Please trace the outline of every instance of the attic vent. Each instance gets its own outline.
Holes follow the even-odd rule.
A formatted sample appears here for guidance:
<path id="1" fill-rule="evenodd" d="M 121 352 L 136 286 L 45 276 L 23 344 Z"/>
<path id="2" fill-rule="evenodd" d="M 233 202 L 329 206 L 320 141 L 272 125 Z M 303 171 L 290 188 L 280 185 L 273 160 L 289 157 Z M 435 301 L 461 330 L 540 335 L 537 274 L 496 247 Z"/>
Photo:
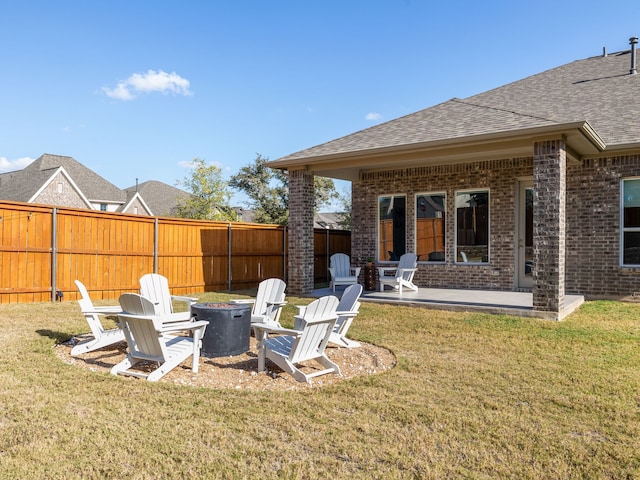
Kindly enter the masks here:
<path id="1" fill-rule="evenodd" d="M 630 74 L 633 75 L 637 73 L 636 66 L 636 45 L 638 42 L 638 37 L 632 37 L 628 40 L 631 46 L 631 65 Z"/>

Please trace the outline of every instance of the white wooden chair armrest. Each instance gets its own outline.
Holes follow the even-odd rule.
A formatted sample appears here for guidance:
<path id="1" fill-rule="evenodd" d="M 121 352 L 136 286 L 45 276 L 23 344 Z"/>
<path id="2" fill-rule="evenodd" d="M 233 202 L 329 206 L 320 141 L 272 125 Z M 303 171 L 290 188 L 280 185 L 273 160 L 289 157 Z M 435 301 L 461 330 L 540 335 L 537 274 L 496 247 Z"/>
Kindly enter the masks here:
<path id="1" fill-rule="evenodd" d="M 101 307 L 95 306 L 89 310 L 84 310 L 83 313 L 93 314 L 108 315 L 116 315 L 122 312 L 122 308 L 118 306 L 109 306 Z"/>
<path id="2" fill-rule="evenodd" d="M 358 315 L 358 311 L 337 311 L 336 314 L 338 316 L 350 316 L 354 317 Z"/>
<path id="3" fill-rule="evenodd" d="M 398 269 L 397 265 L 393 267 L 376 267 L 378 268 L 379 276 L 381 277 L 386 276 L 386 272 L 390 272 L 391 271 L 396 272 Z"/>
<path id="4" fill-rule="evenodd" d="M 279 327 L 273 325 L 261 323 L 255 323 L 251 326 L 258 331 L 270 334 L 282 334 L 298 336 L 300 333 L 298 330 Z"/>
<path id="5" fill-rule="evenodd" d="M 187 302 L 188 303 L 195 303 L 199 300 L 198 299 L 193 297 L 179 296 L 175 295 L 171 295 L 172 300 L 179 301 Z"/>
<path id="6" fill-rule="evenodd" d="M 266 301 L 267 305 L 272 306 L 276 306 L 281 307 L 286 305 L 287 303 L 286 301 L 282 301 L 278 302 L 274 301 Z"/>
<path id="7" fill-rule="evenodd" d="M 403 268 L 398 270 L 401 272 L 416 272 L 417 270 L 417 268 Z"/>
<path id="8" fill-rule="evenodd" d="M 229 302 L 236 304 L 253 304 L 255 303 L 255 299 L 233 299 Z"/>
<path id="9" fill-rule="evenodd" d="M 163 333 L 176 331 L 189 330 L 194 330 L 201 327 L 204 325 L 206 326 L 210 322 L 203 320 L 200 321 L 178 322 L 167 324 L 163 324 L 161 331 Z"/>

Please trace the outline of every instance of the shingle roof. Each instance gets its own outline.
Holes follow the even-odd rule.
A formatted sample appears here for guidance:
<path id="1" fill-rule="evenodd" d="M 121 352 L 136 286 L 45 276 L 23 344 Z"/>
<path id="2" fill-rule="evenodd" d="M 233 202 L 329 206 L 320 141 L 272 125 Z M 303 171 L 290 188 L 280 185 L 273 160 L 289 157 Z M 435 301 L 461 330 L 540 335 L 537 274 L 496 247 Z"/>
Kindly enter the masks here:
<path id="1" fill-rule="evenodd" d="M 62 166 L 85 196 L 91 201 L 98 202 L 123 203 L 127 197 L 123 191 L 71 157 L 54 155 L 44 154 L 22 170 L 0 175 L 0 199 L 26 202 L 30 200 L 33 196 L 55 172 Z"/>
<path id="2" fill-rule="evenodd" d="M 175 216 L 177 206 L 178 202 L 178 198 L 188 196 L 188 193 L 173 186 L 157 181 L 147 181 L 134 186 L 123 189 L 127 196 L 127 202 L 138 192 L 146 204 L 151 210 L 153 215 L 158 216 Z"/>
<path id="3" fill-rule="evenodd" d="M 640 107 L 640 74 L 630 75 L 630 50 L 613 54 L 579 60 L 465 99 L 454 99 L 394 120 L 285 156 L 271 163 L 276 167 L 278 162 L 350 153 L 469 137 L 477 135 L 490 134 L 587 121 L 608 146 L 640 142 L 640 123 L 636 120 Z"/>

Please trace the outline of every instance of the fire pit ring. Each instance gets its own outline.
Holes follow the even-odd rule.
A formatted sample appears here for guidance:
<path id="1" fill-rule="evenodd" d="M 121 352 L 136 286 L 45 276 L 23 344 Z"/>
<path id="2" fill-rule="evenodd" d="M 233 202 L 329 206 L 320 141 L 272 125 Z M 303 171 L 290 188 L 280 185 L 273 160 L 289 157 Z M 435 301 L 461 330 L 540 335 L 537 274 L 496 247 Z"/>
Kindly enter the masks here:
<path id="1" fill-rule="evenodd" d="M 203 320 L 208 322 L 202 342 L 201 354 L 206 357 L 218 357 L 238 355 L 249 351 L 251 324 L 251 304 L 219 303 L 199 303 L 191 306 L 191 312 L 195 320 Z"/>

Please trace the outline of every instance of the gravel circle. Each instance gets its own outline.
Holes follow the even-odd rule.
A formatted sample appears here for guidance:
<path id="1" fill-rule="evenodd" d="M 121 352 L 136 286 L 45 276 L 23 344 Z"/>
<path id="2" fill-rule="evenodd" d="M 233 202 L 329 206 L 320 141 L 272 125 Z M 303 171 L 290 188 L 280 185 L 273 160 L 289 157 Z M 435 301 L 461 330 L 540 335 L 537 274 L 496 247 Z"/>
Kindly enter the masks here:
<path id="1" fill-rule="evenodd" d="M 356 348 L 336 347 L 329 345 L 326 350 L 327 356 L 340 367 L 341 375 L 330 373 L 313 378 L 311 384 L 298 382 L 267 359 L 265 372 L 257 373 L 258 355 L 254 336 L 250 338 L 250 351 L 240 355 L 211 358 L 200 356 L 199 373 L 194 373 L 191 369 L 191 359 L 187 360 L 160 379 L 161 382 L 169 382 L 179 385 L 220 389 L 275 390 L 288 390 L 300 388 L 317 388 L 362 375 L 373 375 L 393 368 L 397 362 L 393 353 L 381 347 L 361 342 L 361 346 Z M 82 368 L 97 372 L 109 372 L 113 366 L 125 358 L 127 344 L 123 342 L 75 357 L 70 356 L 71 347 L 88 337 L 80 336 L 55 346 L 56 355 L 64 362 Z M 308 362 L 302 369 L 310 372 L 314 370 L 316 362 Z M 138 377 L 122 376 L 121 378 L 131 381 L 141 381 Z M 143 365 L 141 369 L 152 370 L 156 365 Z"/>

